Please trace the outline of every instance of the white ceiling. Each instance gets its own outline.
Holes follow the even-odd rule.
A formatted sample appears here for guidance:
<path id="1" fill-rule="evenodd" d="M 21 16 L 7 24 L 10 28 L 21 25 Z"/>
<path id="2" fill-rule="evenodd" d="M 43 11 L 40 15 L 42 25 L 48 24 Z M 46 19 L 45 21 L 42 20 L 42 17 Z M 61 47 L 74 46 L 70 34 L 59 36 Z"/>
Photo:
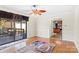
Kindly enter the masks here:
<path id="1" fill-rule="evenodd" d="M 20 11 L 29 10 L 31 10 L 31 7 L 33 6 L 29 5 L 3 5 L 8 8 L 9 8 Z"/>
<path id="2" fill-rule="evenodd" d="M 26 15 L 31 11 L 31 7 L 33 6 L 29 5 L 1 5 L 2 7 L 15 11 Z"/>
<path id="3" fill-rule="evenodd" d="M 38 9 L 44 9 L 48 12 L 45 13 L 49 14 L 53 14 L 59 12 L 63 12 L 67 11 L 67 10 L 71 12 L 71 10 L 73 7 L 74 6 L 64 5 L 40 5 L 39 4 Z M 32 8 L 32 5 L 0 5 L 0 8 L 2 6 L 15 11 L 25 15 L 27 15 L 31 12 Z"/>
<path id="4" fill-rule="evenodd" d="M 25 15 L 27 15 L 32 12 L 32 9 L 33 5 L 0 5 L 0 8 L 2 6 L 3 7 L 14 11 L 19 12 Z M 38 9 L 45 9 L 47 12 L 48 8 L 50 11 L 51 6 L 49 7 L 50 6 L 46 6 L 40 5 L 42 6 L 37 6 Z"/>

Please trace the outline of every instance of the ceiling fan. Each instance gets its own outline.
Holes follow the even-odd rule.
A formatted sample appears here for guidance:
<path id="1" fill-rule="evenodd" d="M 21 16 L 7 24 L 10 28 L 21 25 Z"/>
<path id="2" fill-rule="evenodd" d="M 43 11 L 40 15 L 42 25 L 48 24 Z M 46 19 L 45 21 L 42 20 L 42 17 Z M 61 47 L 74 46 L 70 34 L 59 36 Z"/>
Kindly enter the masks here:
<path id="1" fill-rule="evenodd" d="M 38 7 L 37 9 L 38 5 L 32 5 L 32 12 L 29 14 L 34 14 L 41 15 L 47 11 L 43 9 L 38 9 Z"/>

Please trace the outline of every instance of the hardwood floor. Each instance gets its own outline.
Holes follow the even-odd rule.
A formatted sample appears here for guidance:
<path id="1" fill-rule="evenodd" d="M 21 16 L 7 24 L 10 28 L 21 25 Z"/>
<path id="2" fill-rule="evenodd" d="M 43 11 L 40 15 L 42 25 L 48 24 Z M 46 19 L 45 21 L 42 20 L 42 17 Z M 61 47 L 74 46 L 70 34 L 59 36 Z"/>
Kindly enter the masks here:
<path id="1" fill-rule="evenodd" d="M 54 38 L 56 39 L 51 39 L 38 37 L 31 37 L 33 38 L 28 38 L 30 39 L 26 40 L 19 42 L 18 43 L 6 48 L 2 50 L 0 50 L 0 53 L 20 53 L 19 49 L 20 50 L 22 50 L 24 49 L 20 49 L 22 48 L 29 45 L 30 44 L 35 41 L 39 41 L 46 42 L 52 44 L 52 43 L 56 45 L 54 49 L 53 48 L 52 53 L 77 53 L 78 52 L 76 47 L 74 43 L 75 42 L 67 41 L 62 40 L 64 41 L 62 41 L 58 39 Z M 30 48 L 26 47 L 28 48 L 23 51 L 27 51 L 25 52 L 23 53 L 30 53 L 32 51 L 27 50 Z"/>
<path id="2" fill-rule="evenodd" d="M 30 44 L 35 41 L 39 41 L 37 40 L 49 43 L 53 44 L 52 43 L 56 45 L 56 47 L 55 47 L 53 51 L 52 49 L 52 52 L 57 53 L 77 53 L 78 52 L 76 47 L 74 43 L 75 42 L 68 41 L 64 41 L 63 39 L 63 41 L 56 39 L 52 40 L 47 38 L 34 37 L 30 38 L 27 42 L 27 44 Z"/>

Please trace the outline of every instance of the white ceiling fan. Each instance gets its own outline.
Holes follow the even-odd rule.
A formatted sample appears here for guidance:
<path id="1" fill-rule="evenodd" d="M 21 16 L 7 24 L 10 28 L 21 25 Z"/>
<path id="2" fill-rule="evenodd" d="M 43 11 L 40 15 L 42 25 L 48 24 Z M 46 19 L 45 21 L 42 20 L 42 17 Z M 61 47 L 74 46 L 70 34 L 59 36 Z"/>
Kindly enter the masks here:
<path id="1" fill-rule="evenodd" d="M 43 9 L 38 9 L 38 5 L 32 5 L 31 9 L 31 13 L 30 11 L 29 15 L 34 14 L 41 15 L 47 11 Z"/>

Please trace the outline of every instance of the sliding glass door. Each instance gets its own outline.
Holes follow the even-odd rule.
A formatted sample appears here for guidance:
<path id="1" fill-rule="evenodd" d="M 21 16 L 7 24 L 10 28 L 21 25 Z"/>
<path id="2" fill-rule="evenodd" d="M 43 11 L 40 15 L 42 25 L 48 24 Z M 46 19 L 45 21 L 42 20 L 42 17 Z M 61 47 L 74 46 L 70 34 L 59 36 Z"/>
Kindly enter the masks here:
<path id="1" fill-rule="evenodd" d="M 17 20 L 15 21 L 8 19 L 0 19 L 0 45 L 1 45 L 12 42 L 20 40 L 25 39 L 27 34 L 26 33 L 26 28 L 27 30 L 26 25 L 26 21 L 22 20 L 18 21 Z"/>

